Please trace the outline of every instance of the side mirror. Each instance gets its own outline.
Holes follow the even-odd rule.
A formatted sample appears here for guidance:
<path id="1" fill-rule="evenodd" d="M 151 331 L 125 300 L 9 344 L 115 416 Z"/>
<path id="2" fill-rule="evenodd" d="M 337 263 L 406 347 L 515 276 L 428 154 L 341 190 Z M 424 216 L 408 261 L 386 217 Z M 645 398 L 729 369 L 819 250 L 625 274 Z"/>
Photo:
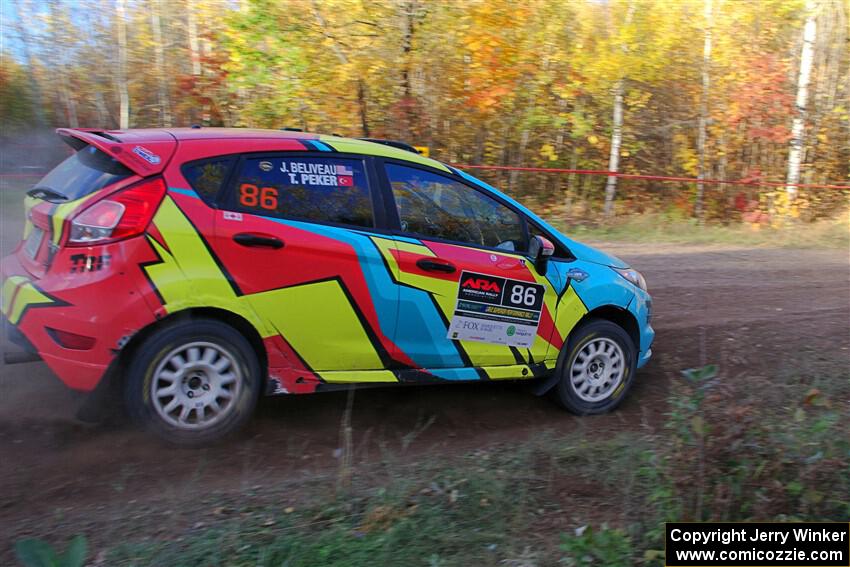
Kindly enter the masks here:
<path id="1" fill-rule="evenodd" d="M 555 248 L 554 244 L 548 239 L 542 236 L 537 235 L 532 238 L 529 244 L 529 257 L 534 263 L 537 270 L 540 275 L 545 275 L 547 268 L 549 258 L 554 254 Z"/>

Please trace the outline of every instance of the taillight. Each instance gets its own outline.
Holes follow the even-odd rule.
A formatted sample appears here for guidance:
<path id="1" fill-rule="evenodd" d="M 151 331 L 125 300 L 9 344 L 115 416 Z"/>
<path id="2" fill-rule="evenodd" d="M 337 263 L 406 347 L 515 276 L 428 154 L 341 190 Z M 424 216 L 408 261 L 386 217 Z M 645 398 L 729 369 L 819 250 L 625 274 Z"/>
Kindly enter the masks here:
<path id="1" fill-rule="evenodd" d="M 146 230 L 166 191 L 166 186 L 162 178 L 154 178 L 120 191 L 94 203 L 76 215 L 71 221 L 68 246 L 81 246 L 115 241 L 140 235 Z"/>

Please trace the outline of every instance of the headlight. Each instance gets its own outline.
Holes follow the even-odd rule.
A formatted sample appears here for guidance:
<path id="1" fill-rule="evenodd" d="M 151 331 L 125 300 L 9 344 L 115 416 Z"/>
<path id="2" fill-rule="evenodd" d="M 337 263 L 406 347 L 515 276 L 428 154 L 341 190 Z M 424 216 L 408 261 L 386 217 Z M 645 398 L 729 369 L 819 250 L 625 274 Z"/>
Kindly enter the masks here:
<path id="1" fill-rule="evenodd" d="M 645 291 L 647 291 L 646 281 L 642 274 L 636 270 L 629 268 L 619 269 L 621 268 L 611 268 L 625 279 L 637 287 Z"/>

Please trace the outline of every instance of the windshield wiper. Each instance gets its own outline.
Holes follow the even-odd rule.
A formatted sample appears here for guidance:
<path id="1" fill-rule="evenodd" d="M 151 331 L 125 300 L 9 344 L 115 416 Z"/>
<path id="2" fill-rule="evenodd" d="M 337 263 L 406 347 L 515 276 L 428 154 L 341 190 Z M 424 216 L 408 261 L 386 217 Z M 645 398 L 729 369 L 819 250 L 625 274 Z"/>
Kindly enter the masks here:
<path id="1" fill-rule="evenodd" d="M 55 190 L 45 186 L 38 186 L 31 189 L 27 192 L 27 195 L 34 198 L 39 198 L 49 202 L 61 202 L 68 201 L 69 197 Z"/>

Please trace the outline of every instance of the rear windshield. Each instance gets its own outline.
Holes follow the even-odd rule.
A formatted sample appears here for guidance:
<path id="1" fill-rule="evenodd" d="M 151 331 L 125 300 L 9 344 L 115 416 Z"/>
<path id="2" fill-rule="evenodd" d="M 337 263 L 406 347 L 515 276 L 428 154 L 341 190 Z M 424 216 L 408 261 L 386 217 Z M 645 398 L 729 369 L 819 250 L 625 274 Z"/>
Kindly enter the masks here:
<path id="1" fill-rule="evenodd" d="M 119 162 L 93 146 L 86 146 L 65 160 L 48 173 L 35 187 L 39 188 L 48 189 L 65 197 L 69 201 L 78 199 L 130 176 L 134 174 Z"/>

